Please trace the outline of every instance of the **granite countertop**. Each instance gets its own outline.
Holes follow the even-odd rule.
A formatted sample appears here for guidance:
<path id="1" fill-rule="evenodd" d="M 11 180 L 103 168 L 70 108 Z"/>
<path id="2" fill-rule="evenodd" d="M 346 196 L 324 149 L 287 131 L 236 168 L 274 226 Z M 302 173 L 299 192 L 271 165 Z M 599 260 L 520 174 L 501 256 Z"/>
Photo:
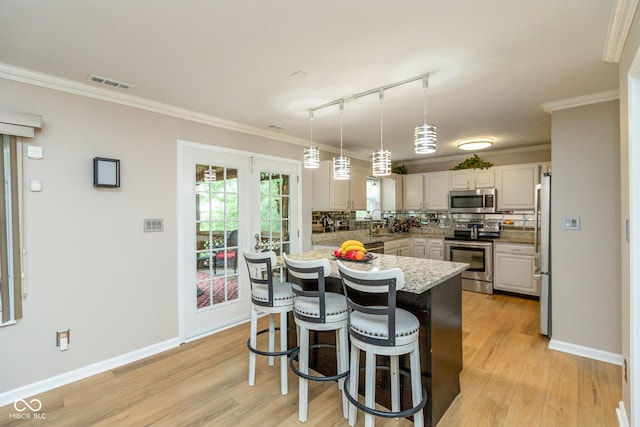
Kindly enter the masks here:
<path id="1" fill-rule="evenodd" d="M 357 270 L 368 271 L 378 271 L 398 267 L 402 269 L 405 275 L 405 282 L 404 291 L 419 294 L 428 290 L 469 268 L 470 264 L 399 256 L 379 254 L 374 254 L 375 258 L 368 262 L 357 262 L 344 260 L 345 265 Z M 336 260 L 331 250 L 323 249 L 288 255 L 293 259 L 302 260 L 309 260 L 321 258 L 329 258 L 331 266 L 331 273 L 329 277 L 340 278 Z"/>

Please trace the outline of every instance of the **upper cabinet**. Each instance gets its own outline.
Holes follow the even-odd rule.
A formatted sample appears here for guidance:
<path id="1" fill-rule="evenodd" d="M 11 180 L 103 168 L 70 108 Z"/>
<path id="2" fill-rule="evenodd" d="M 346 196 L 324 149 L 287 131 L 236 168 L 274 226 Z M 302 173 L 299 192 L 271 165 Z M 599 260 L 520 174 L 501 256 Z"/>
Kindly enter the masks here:
<path id="1" fill-rule="evenodd" d="M 424 195 L 423 197 L 425 209 L 432 211 L 448 211 L 448 205 L 449 181 L 450 176 L 449 171 L 440 172 L 424 173 Z"/>
<path id="2" fill-rule="evenodd" d="M 381 177 L 380 181 L 381 187 L 381 209 L 387 211 L 403 210 L 403 175 L 392 174 L 386 177 Z"/>
<path id="3" fill-rule="evenodd" d="M 352 167 L 351 171 L 350 188 L 349 205 L 348 209 L 353 210 L 366 210 L 367 195 L 366 186 L 368 169 L 357 167 Z"/>
<path id="4" fill-rule="evenodd" d="M 352 167 L 351 176 L 351 180 L 334 180 L 332 174 L 332 161 L 322 161 L 319 168 L 313 171 L 313 210 L 366 210 L 366 189 L 367 169 L 355 167 Z"/>
<path id="5" fill-rule="evenodd" d="M 450 190 L 464 190 L 480 188 L 491 188 L 495 187 L 495 181 L 494 168 L 490 168 L 486 169 L 469 169 L 450 171 Z"/>
<path id="6" fill-rule="evenodd" d="M 408 174 L 403 176 L 403 209 L 408 210 L 420 210 L 424 209 L 424 205 L 423 201 L 424 195 L 424 181 L 423 174 Z"/>
<path id="7" fill-rule="evenodd" d="M 495 186 L 497 190 L 497 200 L 498 210 L 535 210 L 535 185 L 539 183 L 540 165 L 536 164 L 530 164 L 503 166 L 495 167 Z"/>

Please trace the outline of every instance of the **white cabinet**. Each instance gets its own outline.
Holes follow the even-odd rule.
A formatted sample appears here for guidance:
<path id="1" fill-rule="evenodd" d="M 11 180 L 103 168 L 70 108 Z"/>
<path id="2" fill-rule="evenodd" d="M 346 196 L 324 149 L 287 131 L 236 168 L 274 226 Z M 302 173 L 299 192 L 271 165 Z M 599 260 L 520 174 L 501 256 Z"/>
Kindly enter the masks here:
<path id="1" fill-rule="evenodd" d="M 332 161 L 323 161 L 318 169 L 313 170 L 313 210 L 366 210 L 366 188 L 367 170 L 363 168 L 352 168 L 352 175 L 350 180 L 337 180 L 333 179 L 332 166 Z"/>
<path id="2" fill-rule="evenodd" d="M 532 164 L 501 166 L 495 168 L 495 178 L 497 193 L 497 202 L 498 210 L 533 210 L 535 207 L 535 186 L 539 181 L 539 164 Z"/>
<path id="3" fill-rule="evenodd" d="M 540 296 L 540 283 L 539 278 L 535 278 L 536 268 L 535 250 L 533 245 L 523 244 L 500 243 L 496 242 L 494 245 L 494 281 L 493 285 L 494 289 L 522 294 Z"/>
<path id="4" fill-rule="evenodd" d="M 450 171 L 450 190 L 463 190 L 481 188 L 491 188 L 495 187 L 495 176 L 493 167 L 486 169 L 469 169 Z"/>
<path id="5" fill-rule="evenodd" d="M 407 239 L 402 239 L 398 240 L 388 241 L 384 243 L 384 254 L 394 255 L 399 256 L 410 256 L 410 238 L 405 238 Z"/>
<path id="6" fill-rule="evenodd" d="M 408 174 L 403 176 L 403 209 L 408 210 L 422 210 L 424 207 L 423 201 L 424 193 L 424 182 L 423 174 Z"/>
<path id="7" fill-rule="evenodd" d="M 367 195 L 366 188 L 368 170 L 364 168 L 352 167 L 351 172 L 351 178 L 349 181 L 350 185 L 349 204 L 349 210 L 366 210 Z"/>
<path id="8" fill-rule="evenodd" d="M 410 256 L 418 258 L 427 258 L 427 238 L 417 238 L 413 237 L 411 240 L 411 247 Z"/>
<path id="9" fill-rule="evenodd" d="M 423 198 L 424 202 L 424 209 L 431 211 L 448 211 L 449 177 L 449 171 L 440 172 L 424 173 L 424 194 Z"/>
<path id="10" fill-rule="evenodd" d="M 387 211 L 403 210 L 403 175 L 391 174 L 391 175 L 380 179 L 381 191 L 381 209 Z"/>
<path id="11" fill-rule="evenodd" d="M 427 258 L 435 260 L 444 260 L 444 239 L 438 238 L 427 238 Z"/>

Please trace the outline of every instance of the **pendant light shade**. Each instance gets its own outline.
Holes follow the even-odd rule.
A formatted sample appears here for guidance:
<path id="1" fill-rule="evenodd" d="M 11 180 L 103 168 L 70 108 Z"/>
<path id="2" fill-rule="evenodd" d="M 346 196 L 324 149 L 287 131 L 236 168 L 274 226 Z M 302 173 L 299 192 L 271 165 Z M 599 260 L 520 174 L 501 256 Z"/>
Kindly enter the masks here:
<path id="1" fill-rule="evenodd" d="M 379 98 L 380 102 L 380 151 L 374 151 L 372 155 L 372 167 L 374 176 L 387 176 L 391 174 L 391 156 L 389 150 L 384 150 L 383 143 L 383 110 L 384 90 L 380 90 Z"/>
<path id="2" fill-rule="evenodd" d="M 416 154 L 428 154 L 436 152 L 436 141 L 437 137 L 436 126 L 427 123 L 426 96 L 426 92 L 428 85 L 428 75 L 423 76 L 423 87 L 424 93 L 423 97 L 424 101 L 424 124 L 415 128 L 415 137 L 414 148 Z"/>
<path id="3" fill-rule="evenodd" d="M 310 121 L 310 140 L 312 144 L 311 146 L 304 149 L 303 160 L 303 164 L 305 168 L 315 169 L 319 168 L 320 162 L 319 153 L 319 149 L 313 145 L 313 111 L 309 111 Z"/>
<path id="4" fill-rule="evenodd" d="M 343 134 L 343 124 L 342 119 L 344 107 L 344 103 L 340 102 L 339 107 L 340 105 L 340 155 L 336 158 L 335 156 L 333 159 L 333 179 L 338 180 L 346 180 L 350 179 L 351 175 L 350 158 L 344 156 L 342 152 Z"/>

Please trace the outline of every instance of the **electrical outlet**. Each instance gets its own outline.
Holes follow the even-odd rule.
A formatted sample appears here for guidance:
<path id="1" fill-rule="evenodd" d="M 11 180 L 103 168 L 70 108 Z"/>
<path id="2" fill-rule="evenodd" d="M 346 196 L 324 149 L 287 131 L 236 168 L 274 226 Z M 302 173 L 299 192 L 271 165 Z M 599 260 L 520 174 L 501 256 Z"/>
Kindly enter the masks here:
<path id="1" fill-rule="evenodd" d="M 56 346 L 60 348 L 61 352 L 67 350 L 69 345 L 70 339 L 70 329 L 64 329 L 66 330 L 61 330 L 56 332 Z"/>

